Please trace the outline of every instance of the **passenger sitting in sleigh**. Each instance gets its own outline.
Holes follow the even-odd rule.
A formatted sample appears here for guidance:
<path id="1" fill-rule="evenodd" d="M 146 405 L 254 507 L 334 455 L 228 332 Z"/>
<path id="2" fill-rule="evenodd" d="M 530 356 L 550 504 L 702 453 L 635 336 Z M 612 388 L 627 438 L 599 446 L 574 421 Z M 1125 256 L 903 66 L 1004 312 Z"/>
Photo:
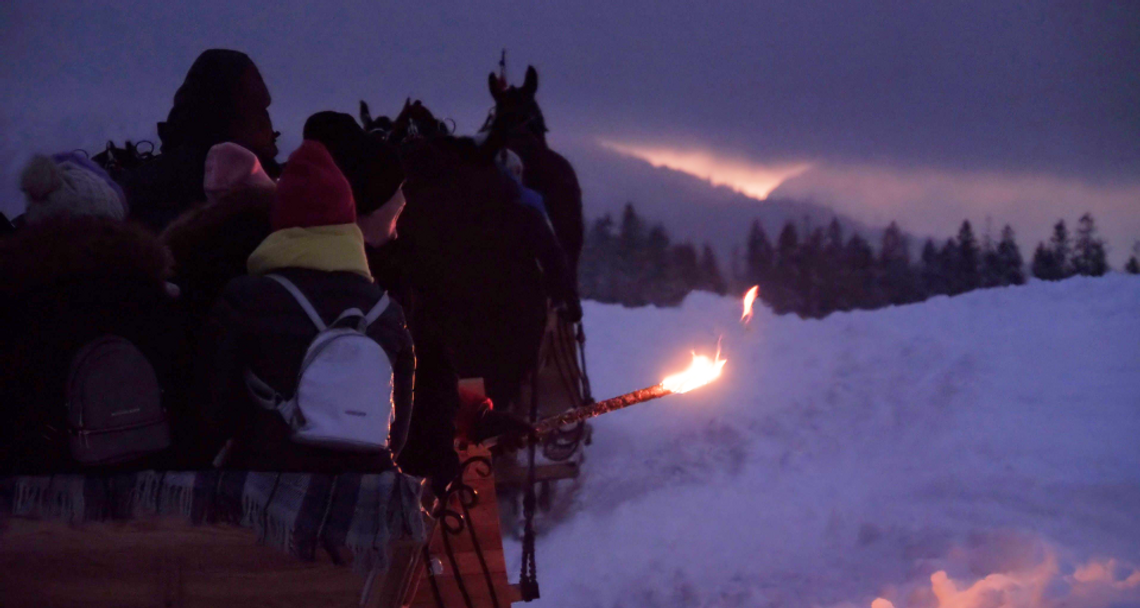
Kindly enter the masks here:
<path id="1" fill-rule="evenodd" d="M 402 309 L 373 280 L 365 254 L 365 243 L 377 246 L 391 238 L 402 201 L 398 194 L 366 216 L 358 217 L 351 188 L 323 144 L 308 139 L 289 158 L 269 214 L 273 231 L 248 259 L 249 275 L 230 282 L 214 308 L 206 332 L 204 356 L 213 364 L 208 378 L 212 395 L 205 414 L 218 433 L 213 442 L 229 446 L 219 454 L 218 463 L 228 467 L 260 470 L 326 472 L 373 472 L 393 468 L 393 457 L 404 446 L 411 417 L 415 356 Z"/>

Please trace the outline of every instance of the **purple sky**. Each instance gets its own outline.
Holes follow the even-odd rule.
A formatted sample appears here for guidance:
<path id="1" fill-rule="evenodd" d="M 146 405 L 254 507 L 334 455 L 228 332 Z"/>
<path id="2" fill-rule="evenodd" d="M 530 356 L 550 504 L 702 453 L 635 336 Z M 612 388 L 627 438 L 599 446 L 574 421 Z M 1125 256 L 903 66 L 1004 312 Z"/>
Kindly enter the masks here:
<path id="1" fill-rule="evenodd" d="M 891 209 L 914 233 L 942 233 L 965 217 L 1024 225 L 1023 249 L 1040 237 L 1038 227 L 1056 217 L 1073 219 L 1087 208 L 1099 215 L 1117 252 L 1126 251 L 1140 231 L 1140 3 L 874 2 L 724 2 L 696 5 L 660 1 L 579 1 L 552 7 L 530 2 L 483 2 L 443 8 L 369 1 L 334 3 L 204 1 L 186 7 L 164 2 L 14 2 L 0 4 L 0 86 L 0 160 L 8 177 L 34 148 L 93 147 L 107 137 L 151 137 L 187 67 L 202 49 L 215 46 L 243 49 L 259 64 L 274 96 L 273 118 L 284 135 L 283 151 L 295 144 L 304 116 L 321 109 L 353 111 L 360 97 L 391 113 L 408 94 L 421 98 L 438 113 L 455 118 L 462 133 L 476 130 L 490 104 L 484 79 L 506 45 L 515 79 L 529 62 L 540 68 L 540 97 L 556 142 L 591 143 L 598 139 L 683 153 L 702 150 L 758 168 L 808 163 L 814 168 L 787 181 L 776 193 L 817 199 L 869 220 Z"/>

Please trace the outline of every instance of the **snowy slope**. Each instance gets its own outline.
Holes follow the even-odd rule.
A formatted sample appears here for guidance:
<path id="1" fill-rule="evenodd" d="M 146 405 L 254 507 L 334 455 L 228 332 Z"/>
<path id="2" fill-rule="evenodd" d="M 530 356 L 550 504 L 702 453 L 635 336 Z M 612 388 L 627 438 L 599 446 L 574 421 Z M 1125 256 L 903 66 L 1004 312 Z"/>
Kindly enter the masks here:
<path id="1" fill-rule="evenodd" d="M 599 418 L 573 511 L 539 538 L 540 606 L 820 606 L 980 608 L 1006 606 L 1140 606 L 1140 279 L 1115 276 L 980 291 L 910 306 L 804 321 L 759 310 L 748 331 L 738 327 L 739 302 L 702 294 L 691 295 L 680 309 L 631 309 L 587 303 L 588 357 L 596 395 L 602 398 L 654 383 L 667 371 L 685 367 L 691 347 L 711 353 L 721 332 L 728 365 L 718 384 Z"/>

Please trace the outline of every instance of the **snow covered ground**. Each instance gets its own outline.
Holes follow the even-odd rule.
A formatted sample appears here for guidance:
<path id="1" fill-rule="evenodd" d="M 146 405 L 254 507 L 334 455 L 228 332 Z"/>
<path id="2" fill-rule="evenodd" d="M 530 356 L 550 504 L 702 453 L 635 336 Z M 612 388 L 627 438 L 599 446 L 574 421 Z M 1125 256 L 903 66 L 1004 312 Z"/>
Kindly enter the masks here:
<path id="1" fill-rule="evenodd" d="M 543 599 L 537 606 L 759 606 L 999 608 L 1140 606 L 1140 278 L 1115 276 L 987 290 L 877 311 L 849 313 L 808 321 L 758 310 L 749 330 L 739 327 L 739 301 L 695 293 L 678 309 L 632 309 L 586 303 L 589 365 L 596 396 L 610 396 L 657 382 L 664 373 L 687 366 L 690 348 L 711 354 L 720 334 L 728 364 L 719 383 L 599 418 L 572 511 L 538 539 L 538 569 Z"/>

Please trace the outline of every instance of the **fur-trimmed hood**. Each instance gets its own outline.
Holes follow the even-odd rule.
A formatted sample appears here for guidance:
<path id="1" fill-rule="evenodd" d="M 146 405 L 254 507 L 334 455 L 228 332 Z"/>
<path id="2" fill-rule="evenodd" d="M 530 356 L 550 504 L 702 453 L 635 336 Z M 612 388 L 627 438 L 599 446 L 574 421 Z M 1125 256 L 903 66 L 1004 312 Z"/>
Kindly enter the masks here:
<path id="1" fill-rule="evenodd" d="M 32 290 L 43 289 L 78 280 L 136 281 L 163 290 L 165 281 L 171 274 L 171 258 L 167 250 L 156 237 L 141 227 L 106 218 L 85 217 L 51 220 L 25 227 L 13 234 L 0 240 L 0 295 L 13 298 Z"/>

